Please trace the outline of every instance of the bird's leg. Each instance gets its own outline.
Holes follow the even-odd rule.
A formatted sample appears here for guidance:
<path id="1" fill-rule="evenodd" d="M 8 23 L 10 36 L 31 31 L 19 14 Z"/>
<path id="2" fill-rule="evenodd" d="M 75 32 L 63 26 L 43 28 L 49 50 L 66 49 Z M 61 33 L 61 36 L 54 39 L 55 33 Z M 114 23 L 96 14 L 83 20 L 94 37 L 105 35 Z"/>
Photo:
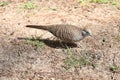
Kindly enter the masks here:
<path id="1" fill-rule="evenodd" d="M 63 41 L 59 39 L 58 41 L 59 41 L 61 47 L 63 47 L 63 48 L 67 46 Z"/>
<path id="2" fill-rule="evenodd" d="M 53 38 L 51 39 L 57 41 L 60 45 L 61 47 L 65 47 L 64 43 L 63 42 L 63 41 L 56 37 L 52 36 L 51 38 Z"/>
<path id="3" fill-rule="evenodd" d="M 58 42 L 58 43 L 61 47 L 65 47 L 64 43 L 62 42 L 64 41 L 62 41 L 58 38 L 54 36 L 52 36 L 46 39 L 48 39 L 53 40 L 57 42 Z"/>
<path id="4" fill-rule="evenodd" d="M 63 42 L 62 45 L 63 43 L 66 48 L 69 47 L 76 47 L 77 46 L 75 42 Z"/>

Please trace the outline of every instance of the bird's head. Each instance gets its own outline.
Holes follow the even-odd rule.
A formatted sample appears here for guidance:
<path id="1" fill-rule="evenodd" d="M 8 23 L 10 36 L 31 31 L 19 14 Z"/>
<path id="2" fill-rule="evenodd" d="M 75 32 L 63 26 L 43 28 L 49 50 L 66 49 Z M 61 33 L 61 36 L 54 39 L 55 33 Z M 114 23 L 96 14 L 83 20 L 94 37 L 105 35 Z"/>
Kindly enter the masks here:
<path id="1" fill-rule="evenodd" d="M 88 36 L 92 36 L 92 33 L 90 29 L 84 29 L 82 30 L 82 34 L 84 37 Z"/>

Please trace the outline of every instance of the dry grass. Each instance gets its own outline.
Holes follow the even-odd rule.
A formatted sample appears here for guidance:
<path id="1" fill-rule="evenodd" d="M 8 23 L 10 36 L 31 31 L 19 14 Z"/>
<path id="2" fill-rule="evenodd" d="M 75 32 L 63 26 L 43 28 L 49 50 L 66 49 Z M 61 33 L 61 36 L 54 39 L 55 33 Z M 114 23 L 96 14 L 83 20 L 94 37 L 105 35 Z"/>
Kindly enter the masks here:
<path id="1" fill-rule="evenodd" d="M 119 37 L 120 31 L 119 32 L 120 26 L 119 28 L 120 22 L 120 15 L 119 17 L 120 12 L 118 8 L 107 4 L 108 3 L 102 3 L 98 4 L 98 2 L 92 3 L 88 4 L 91 6 L 84 6 L 79 3 L 75 0 L 66 0 L 68 1 L 60 0 L 46 0 L 42 1 L 38 0 L 33 1 L 36 6 L 38 7 L 30 6 L 34 4 L 29 5 L 21 11 L 20 6 L 26 3 L 28 1 L 24 1 L 20 2 L 14 0 L 8 4 L 1 6 L 0 9 L 0 65 L 0 80 L 12 80 L 16 79 L 21 80 L 39 80 L 37 79 L 44 80 L 86 80 L 120 80 L 119 66 L 120 68 L 120 41 Z M 86 27 L 91 29 L 95 38 L 91 37 L 88 37 L 81 41 L 76 43 L 79 47 L 73 46 L 75 47 L 67 46 L 67 48 L 61 46 L 59 42 L 49 37 L 54 36 L 46 31 L 26 28 L 25 25 L 29 24 L 40 25 L 45 24 L 43 25 L 56 24 L 70 24 L 75 25 L 82 28 Z M 41 34 L 45 34 L 39 39 L 43 39 L 41 41 L 35 38 L 26 41 L 25 39 L 21 40 L 17 38 L 29 38 L 33 35 L 38 36 L 43 35 Z"/>

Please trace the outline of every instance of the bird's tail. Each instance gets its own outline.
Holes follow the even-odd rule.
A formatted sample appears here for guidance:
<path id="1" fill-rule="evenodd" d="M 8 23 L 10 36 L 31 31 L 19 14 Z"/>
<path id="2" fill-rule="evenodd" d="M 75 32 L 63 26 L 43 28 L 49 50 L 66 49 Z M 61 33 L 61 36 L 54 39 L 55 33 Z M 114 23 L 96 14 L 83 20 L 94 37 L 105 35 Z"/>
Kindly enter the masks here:
<path id="1" fill-rule="evenodd" d="M 49 30 L 50 26 L 37 25 L 26 25 L 26 27 L 39 29 L 48 30 Z"/>

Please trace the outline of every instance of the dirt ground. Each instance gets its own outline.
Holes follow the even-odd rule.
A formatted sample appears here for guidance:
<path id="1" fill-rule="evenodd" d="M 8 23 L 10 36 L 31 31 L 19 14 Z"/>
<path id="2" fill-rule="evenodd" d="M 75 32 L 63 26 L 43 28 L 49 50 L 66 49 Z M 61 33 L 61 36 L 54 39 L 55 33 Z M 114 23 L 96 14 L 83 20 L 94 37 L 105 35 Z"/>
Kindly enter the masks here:
<path id="1" fill-rule="evenodd" d="M 120 11 L 119 6 L 115 6 L 107 4 L 102 4 L 92 3 L 88 5 L 90 6 L 84 6 L 77 2 L 77 0 L 40 0 L 34 1 L 37 5 L 38 6 L 34 9 L 29 10 L 21 8 L 21 6 L 24 2 L 15 1 L 13 0 L 14 1 L 5 6 L 1 7 L 0 8 L 0 80 L 120 80 L 120 24 Z M 88 37 L 83 40 L 79 41 L 81 42 L 75 43 L 80 46 L 78 47 L 76 46 L 71 48 L 66 48 L 59 46 L 61 45 L 54 40 L 53 40 L 49 37 L 53 36 L 52 34 L 47 31 L 27 28 L 24 26 L 29 24 L 39 25 L 60 24 L 70 24 L 75 25 L 82 28 L 86 27 L 90 29 L 92 31 L 94 38 L 92 37 Z M 62 66 L 66 66 L 67 63 L 65 63 L 66 58 L 68 58 L 69 54 L 67 53 L 71 53 L 77 55 L 77 57 L 81 57 L 82 55 L 86 54 L 92 64 L 88 64 L 84 66 L 74 66 L 67 70 Z M 42 40 L 44 47 L 38 47 L 36 50 L 36 46 L 31 44 L 25 42 L 28 42 L 24 39 L 27 38 L 32 38 L 32 36 L 38 37 L 38 36 L 42 35 Z M 113 68 L 113 66 L 117 66 L 117 68 Z M 93 65 L 97 63 L 97 66 Z M 69 49 L 72 51 L 70 52 L 69 51 Z M 24 38 L 22 39 L 19 38 Z M 50 41 L 49 38 L 51 39 Z M 72 46 L 67 46 L 70 47 Z"/>

